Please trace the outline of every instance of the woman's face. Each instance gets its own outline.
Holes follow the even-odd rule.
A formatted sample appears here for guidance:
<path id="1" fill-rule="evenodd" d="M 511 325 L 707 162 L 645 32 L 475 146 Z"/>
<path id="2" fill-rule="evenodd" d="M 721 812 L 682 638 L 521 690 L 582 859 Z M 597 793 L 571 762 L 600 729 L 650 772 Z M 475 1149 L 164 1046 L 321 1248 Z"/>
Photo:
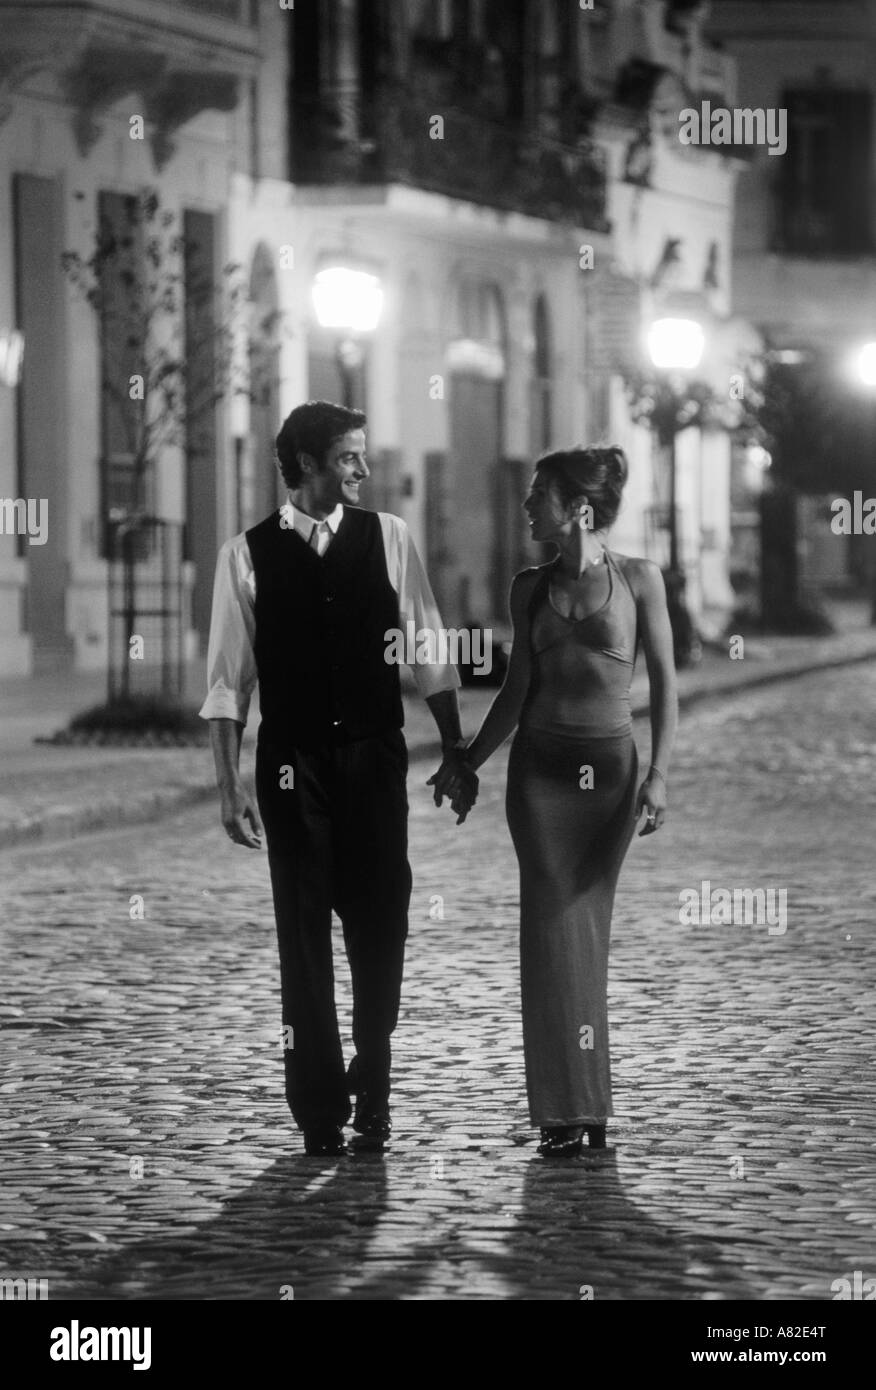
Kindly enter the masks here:
<path id="1" fill-rule="evenodd" d="M 539 542 L 557 541 L 568 536 L 576 526 L 575 509 L 568 507 L 563 503 L 554 483 L 547 480 L 537 469 L 532 478 L 529 492 L 523 504 L 529 522 L 532 539 Z"/>

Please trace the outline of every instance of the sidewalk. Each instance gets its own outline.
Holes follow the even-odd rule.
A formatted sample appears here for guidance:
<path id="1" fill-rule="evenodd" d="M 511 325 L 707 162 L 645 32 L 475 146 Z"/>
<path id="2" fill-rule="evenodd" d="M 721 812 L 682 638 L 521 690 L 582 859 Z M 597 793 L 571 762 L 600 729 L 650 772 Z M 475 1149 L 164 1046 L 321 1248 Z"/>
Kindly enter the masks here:
<path id="1" fill-rule="evenodd" d="M 0 681 L 0 748 L 5 776 L 0 794 L 0 847 L 46 838 L 72 836 L 107 827 L 151 821 L 171 811 L 216 795 L 210 748 L 156 748 L 60 747 L 33 742 L 64 727 L 73 713 L 99 701 L 105 692 L 102 675 L 55 675 Z M 826 638 L 746 637 L 743 659 L 731 660 L 728 654 L 708 649 L 697 668 L 679 673 L 680 707 L 814 671 L 876 659 L 876 628 L 864 626 L 859 613 L 857 622 Z M 412 761 L 436 760 L 439 749 L 434 723 L 425 703 L 406 693 L 406 735 Z M 464 733 L 474 733 L 496 691 L 474 685 L 461 691 Z M 632 690 L 634 715 L 648 714 L 648 686 L 644 660 L 640 655 Z M 251 777 L 257 717 L 253 709 L 245 736 L 242 766 L 246 776 Z M 192 671 L 189 687 L 196 702 L 202 670 Z"/>

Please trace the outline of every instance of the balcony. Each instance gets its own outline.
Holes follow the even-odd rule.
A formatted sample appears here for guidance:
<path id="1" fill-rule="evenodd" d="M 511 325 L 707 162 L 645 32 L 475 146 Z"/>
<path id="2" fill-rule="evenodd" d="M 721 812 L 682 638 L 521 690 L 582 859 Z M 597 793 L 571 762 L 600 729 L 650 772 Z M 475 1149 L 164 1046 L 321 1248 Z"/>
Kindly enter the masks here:
<path id="1" fill-rule="evenodd" d="M 296 181 L 303 184 L 402 184 L 495 208 L 599 230 L 606 229 L 606 167 L 603 149 L 583 136 L 572 145 L 518 125 L 490 120 L 454 106 L 438 106 L 384 97 L 360 106 L 357 120 L 336 116 L 322 103 L 297 102 L 294 138 Z M 444 120 L 443 139 L 430 139 L 430 122 L 439 110 Z M 358 126 L 361 134 L 358 140 L 342 133 Z"/>
<path id="2" fill-rule="evenodd" d="M 137 0 L 30 0 L 27 5 L 0 0 L 0 23 L 5 41 L 0 67 L 0 122 L 10 114 L 15 93 L 34 73 L 47 68 L 57 73 L 66 97 L 74 111 L 73 128 L 80 153 L 87 154 L 101 132 L 103 116 L 113 104 L 132 93 L 139 96 L 153 130 L 152 143 L 156 166 L 161 167 L 173 150 L 173 137 L 180 126 L 206 109 L 230 111 L 237 105 L 239 81 L 255 76 L 258 61 L 257 34 L 250 22 L 252 11 L 248 0 L 182 0 L 178 4 L 155 0 L 146 7 Z"/>

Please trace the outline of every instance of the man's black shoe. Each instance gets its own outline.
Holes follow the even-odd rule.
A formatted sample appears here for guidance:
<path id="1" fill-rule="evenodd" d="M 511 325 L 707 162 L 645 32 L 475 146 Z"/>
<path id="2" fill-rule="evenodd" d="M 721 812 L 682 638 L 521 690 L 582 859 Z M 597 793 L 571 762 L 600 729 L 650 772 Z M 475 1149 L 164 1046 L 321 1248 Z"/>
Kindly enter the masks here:
<path id="1" fill-rule="evenodd" d="M 367 1149 L 381 1149 L 390 1138 L 391 1122 L 387 1103 L 376 1103 L 369 1099 L 368 1094 L 362 1093 L 357 1100 L 352 1126 L 357 1136 L 353 1141 L 354 1147 L 359 1151 Z"/>
<path id="2" fill-rule="evenodd" d="M 304 1131 L 304 1146 L 306 1155 L 323 1157 L 344 1155 L 348 1150 L 341 1130 L 338 1126 L 326 1124 Z"/>

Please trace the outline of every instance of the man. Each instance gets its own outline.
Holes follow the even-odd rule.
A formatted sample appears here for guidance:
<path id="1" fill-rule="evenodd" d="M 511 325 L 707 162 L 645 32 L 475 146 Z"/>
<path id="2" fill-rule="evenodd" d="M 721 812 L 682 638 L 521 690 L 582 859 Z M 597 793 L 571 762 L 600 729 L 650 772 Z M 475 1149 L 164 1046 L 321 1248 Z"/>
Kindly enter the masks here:
<path id="1" fill-rule="evenodd" d="M 287 1100 L 309 1155 L 328 1156 L 346 1152 L 342 1129 L 351 1116 L 350 1094 L 356 1095 L 354 1146 L 382 1148 L 390 1133 L 390 1037 L 397 1022 L 411 883 L 407 854 L 406 750 L 398 665 L 387 659 L 389 629 L 439 630 L 442 623 L 416 550 L 401 518 L 358 509 L 360 485 L 368 478 L 363 412 L 316 400 L 293 409 L 277 436 L 277 455 L 289 498 L 277 513 L 224 544 L 218 558 L 208 656 L 209 692 L 200 715 L 210 721 L 223 824 L 233 843 L 259 849 L 262 829 L 258 813 L 239 776 L 239 752 L 252 689 L 258 678 L 261 715 L 256 760 L 256 790 L 267 842 L 280 955 Z M 460 679 L 452 665 L 437 661 L 414 667 L 415 680 L 439 727 L 446 768 L 458 770 L 450 803 L 463 820 L 478 791 L 473 772 L 463 788 L 454 750 L 461 744 L 457 691 Z M 335 1005 L 331 934 L 332 908 L 342 922 L 352 981 L 354 1059 L 345 1073 Z"/>

